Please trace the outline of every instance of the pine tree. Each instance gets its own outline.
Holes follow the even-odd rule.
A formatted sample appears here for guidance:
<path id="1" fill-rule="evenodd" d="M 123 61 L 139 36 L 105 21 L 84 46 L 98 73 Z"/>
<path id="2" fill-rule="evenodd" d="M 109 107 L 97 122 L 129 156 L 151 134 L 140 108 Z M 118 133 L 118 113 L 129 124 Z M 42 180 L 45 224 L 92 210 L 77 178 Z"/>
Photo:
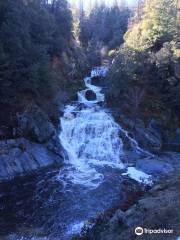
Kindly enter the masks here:
<path id="1" fill-rule="evenodd" d="M 125 36 L 125 38 L 127 46 L 131 47 L 137 50 L 142 50 L 150 48 L 154 46 L 158 48 L 158 47 L 162 46 L 163 42 L 171 40 L 177 32 L 176 23 L 176 0 L 147 0 L 145 4 L 144 11 L 144 15 L 143 13 L 142 20 L 137 24 L 135 24 L 131 31 L 130 29 Z"/>

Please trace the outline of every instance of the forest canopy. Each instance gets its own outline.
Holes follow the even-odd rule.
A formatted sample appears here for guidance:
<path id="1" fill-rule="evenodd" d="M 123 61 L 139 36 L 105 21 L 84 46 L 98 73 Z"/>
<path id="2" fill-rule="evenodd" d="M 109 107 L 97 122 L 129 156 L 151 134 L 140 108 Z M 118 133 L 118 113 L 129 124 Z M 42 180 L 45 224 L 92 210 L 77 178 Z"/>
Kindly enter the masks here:
<path id="1" fill-rule="evenodd" d="M 130 29 L 129 29 L 125 35 L 125 39 L 126 45 L 134 49 L 139 50 L 145 50 L 159 45 L 162 46 L 161 44 L 166 41 L 170 41 L 177 37 L 178 33 L 179 18 L 178 13 L 178 1 L 174 0 L 147 0 L 143 8 L 143 15 L 141 21 L 136 24 Z"/>
<path id="2" fill-rule="evenodd" d="M 179 50 L 180 46 L 179 41 L 179 7 L 176 0 L 148 0 L 142 5 L 141 12 L 142 14 L 133 22 L 124 36 L 124 46 L 119 49 L 115 60 L 107 79 L 108 89 L 107 94 L 112 100 L 117 99 L 116 104 L 121 106 L 121 109 L 124 108 L 126 112 L 136 117 L 138 116 L 147 120 L 152 116 L 162 121 L 166 127 L 176 128 L 179 124 L 180 120 L 180 99 L 179 95 L 180 87 L 180 69 L 179 65 L 180 61 L 180 54 Z"/>
<path id="3" fill-rule="evenodd" d="M 66 1 L 64 0 L 57 0 L 50 3 L 48 1 L 40 0 L 4 0 L 0 2 L 0 97 L 0 105 L 1 109 L 0 120 L 1 125 L 10 125 L 14 126 L 14 122 L 16 118 L 16 113 L 23 110 L 22 109 L 29 102 L 34 101 L 43 104 L 57 92 L 59 88 L 63 88 L 64 80 L 61 72 L 57 73 L 52 64 L 55 58 L 59 58 L 63 52 L 68 51 L 69 43 L 72 37 L 72 19 L 70 10 Z"/>

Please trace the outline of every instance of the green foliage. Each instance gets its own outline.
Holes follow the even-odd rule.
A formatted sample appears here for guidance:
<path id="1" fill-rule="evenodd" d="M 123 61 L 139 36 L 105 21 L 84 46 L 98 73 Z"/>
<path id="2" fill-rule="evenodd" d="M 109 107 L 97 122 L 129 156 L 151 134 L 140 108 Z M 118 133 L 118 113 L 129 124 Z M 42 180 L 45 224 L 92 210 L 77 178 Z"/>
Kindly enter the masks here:
<path id="1" fill-rule="evenodd" d="M 128 31 L 125 35 L 125 41 L 127 46 L 139 51 L 142 51 L 153 47 L 158 49 L 162 46 L 163 42 L 170 41 L 172 40 L 174 36 L 178 33 L 177 26 L 177 0 L 147 0 L 145 3 L 144 12 L 141 21 L 133 26 L 133 28 Z"/>
<path id="2" fill-rule="evenodd" d="M 179 64 L 180 58 L 175 54 L 179 46 L 176 42 L 172 41 L 164 43 L 162 48 L 156 52 L 138 51 L 130 49 L 126 46 L 120 49 L 113 65 L 106 80 L 108 86 L 107 95 L 110 101 L 114 102 L 114 104 L 130 114 L 138 115 L 142 117 L 153 117 L 151 116 L 166 119 L 167 123 L 170 119 L 167 119 L 167 113 L 171 113 L 169 117 L 180 120 L 180 93 L 179 95 L 180 87 L 180 73 Z"/>
<path id="3" fill-rule="evenodd" d="M 89 16 L 88 17 L 84 17 L 80 23 L 80 40 L 85 47 L 88 47 L 89 43 L 93 41 L 97 43 L 98 42 L 102 42 L 102 45 L 106 45 L 110 48 L 108 49 L 113 49 L 121 45 L 123 41 L 123 36 L 127 29 L 128 19 L 130 13 L 129 9 L 125 8 L 121 9 L 119 7 L 115 6 L 110 8 L 103 4 L 94 8 L 93 8 Z"/>
<path id="4" fill-rule="evenodd" d="M 146 53 L 139 53 L 136 51 L 125 47 L 120 49 L 113 65 L 112 66 L 111 70 L 109 73 L 108 80 L 107 85 L 108 83 L 108 95 L 112 95 L 112 97 L 119 98 L 119 97 L 124 100 L 128 100 L 128 93 L 127 93 L 130 88 L 138 86 L 144 88 L 146 87 L 146 77 L 145 73 L 150 71 L 151 66 L 150 63 L 149 55 Z"/>
<path id="5" fill-rule="evenodd" d="M 175 0 L 145 0 L 144 12 L 138 23 L 136 22 L 126 33 L 124 37 L 125 41 L 124 45 L 118 52 L 107 79 L 108 89 L 107 94 L 110 101 L 114 102 L 114 105 L 119 107 L 127 113 L 138 117 L 147 119 L 152 117 L 159 118 L 169 126 L 173 123 L 177 126 L 177 123 L 180 122 L 180 70 L 179 66 L 180 58 L 180 48 L 178 40 L 178 2 Z"/>
<path id="6" fill-rule="evenodd" d="M 65 0 L 59 0 L 55 1 L 51 4 L 47 3 L 47 1 L 13 0 L 15 1 L 7 0 L 0 4 L 0 10 L 1 14 L 0 23 L 0 50 L 1 54 L 0 59 L 0 74 L 1 82 L 0 80 L 1 101 L 11 102 L 18 98 L 24 92 L 30 93 L 32 95 L 38 96 L 42 95 L 41 89 L 44 89 L 43 94 L 50 96 L 52 93 L 51 81 L 57 82 L 54 78 L 52 81 L 53 71 L 54 71 L 49 61 L 55 56 L 60 56 L 62 52 L 66 50 L 68 42 L 71 37 L 71 16 Z"/>
<path id="7" fill-rule="evenodd" d="M 72 23 L 71 13 L 68 7 L 66 0 L 56 0 L 52 1 L 42 0 L 4 0 L 0 2 L 0 106 L 1 110 L 0 115 L 0 125 L 5 125 L 8 130 L 9 128 L 10 135 L 12 138 L 12 129 L 16 124 L 17 113 L 22 111 L 32 102 L 34 102 L 42 107 L 48 105 L 57 92 L 60 90 L 64 91 L 65 87 L 65 76 L 67 76 L 66 64 L 60 60 L 64 52 L 70 51 L 70 42 L 72 39 L 71 27 Z M 54 59 L 57 59 L 57 63 L 61 62 L 61 65 L 54 64 Z"/>

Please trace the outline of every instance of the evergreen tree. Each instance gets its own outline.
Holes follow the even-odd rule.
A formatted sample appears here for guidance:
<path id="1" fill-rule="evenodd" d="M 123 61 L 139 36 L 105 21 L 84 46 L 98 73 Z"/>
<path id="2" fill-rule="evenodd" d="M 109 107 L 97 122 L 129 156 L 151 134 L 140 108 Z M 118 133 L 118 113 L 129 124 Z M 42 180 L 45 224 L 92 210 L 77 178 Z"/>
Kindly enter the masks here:
<path id="1" fill-rule="evenodd" d="M 0 97 L 0 105 L 1 109 L 12 109 L 6 113 L 15 115 L 16 108 L 21 109 L 25 103 L 22 98 L 29 98 L 35 100 L 52 96 L 62 83 L 58 85 L 57 81 L 60 79 L 55 72 L 51 62 L 53 58 L 61 56 L 62 52 L 65 51 L 72 35 L 71 30 L 71 22 L 72 24 L 71 14 L 66 1 L 64 0 L 55 0 L 51 2 L 43 0 L 8 0 L 0 2 Z M 6 117 L 0 115 L 0 121 Z M 6 124 L 10 124 L 9 119 Z"/>
<path id="2" fill-rule="evenodd" d="M 147 0 L 145 4 L 144 11 L 142 18 L 142 20 L 126 33 L 125 37 L 126 45 L 133 48 L 137 50 L 142 50 L 147 49 L 152 47 L 152 46 L 158 49 L 162 46 L 163 42 L 172 40 L 174 35 L 177 33 L 176 17 L 177 13 L 176 8 L 177 3 L 176 0 Z"/>
<path id="3" fill-rule="evenodd" d="M 120 46 L 123 42 L 123 36 L 127 29 L 128 21 L 129 16 L 130 12 L 128 8 L 119 8 L 118 3 L 117 3 L 112 7 L 111 8 L 107 6 L 102 1 L 101 5 L 98 5 L 93 8 L 89 16 L 85 16 L 83 20 L 80 25 L 80 42 L 81 40 L 83 46 L 88 47 L 89 43 L 96 42 L 97 44 L 102 43 L 102 45 L 106 45 L 110 48 L 108 49 L 113 49 Z"/>

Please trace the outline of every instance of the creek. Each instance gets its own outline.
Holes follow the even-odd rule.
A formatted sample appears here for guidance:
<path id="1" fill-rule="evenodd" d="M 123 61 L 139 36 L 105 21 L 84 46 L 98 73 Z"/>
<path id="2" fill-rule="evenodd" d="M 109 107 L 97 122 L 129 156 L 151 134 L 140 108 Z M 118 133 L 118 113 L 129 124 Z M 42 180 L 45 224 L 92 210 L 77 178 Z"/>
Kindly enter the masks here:
<path id="1" fill-rule="evenodd" d="M 3 190 L 0 199 L 2 213 L 0 222 L 1 230 L 1 235 L 5 235 L 7 240 L 70 240 L 73 234 L 79 233 L 84 224 L 89 219 L 108 209 L 118 205 L 121 198 L 123 198 L 122 183 L 123 179 L 128 176 L 139 182 L 151 183 L 150 176 L 132 167 L 128 167 L 123 148 L 123 142 L 119 135 L 120 131 L 125 134 L 137 152 L 148 156 L 148 152 L 143 151 L 138 145 L 136 141 L 128 135 L 128 132 L 123 129 L 114 120 L 108 109 L 104 107 L 105 98 L 102 88 L 93 84 L 93 79 L 104 78 L 108 70 L 108 67 L 98 67 L 91 70 L 91 76 L 84 79 L 86 89 L 78 92 L 78 100 L 64 107 L 64 114 L 60 119 L 61 131 L 59 137 L 60 142 L 64 149 L 64 166 L 60 169 L 50 169 L 28 177 L 17 179 L 11 183 L 3 186 Z"/>

